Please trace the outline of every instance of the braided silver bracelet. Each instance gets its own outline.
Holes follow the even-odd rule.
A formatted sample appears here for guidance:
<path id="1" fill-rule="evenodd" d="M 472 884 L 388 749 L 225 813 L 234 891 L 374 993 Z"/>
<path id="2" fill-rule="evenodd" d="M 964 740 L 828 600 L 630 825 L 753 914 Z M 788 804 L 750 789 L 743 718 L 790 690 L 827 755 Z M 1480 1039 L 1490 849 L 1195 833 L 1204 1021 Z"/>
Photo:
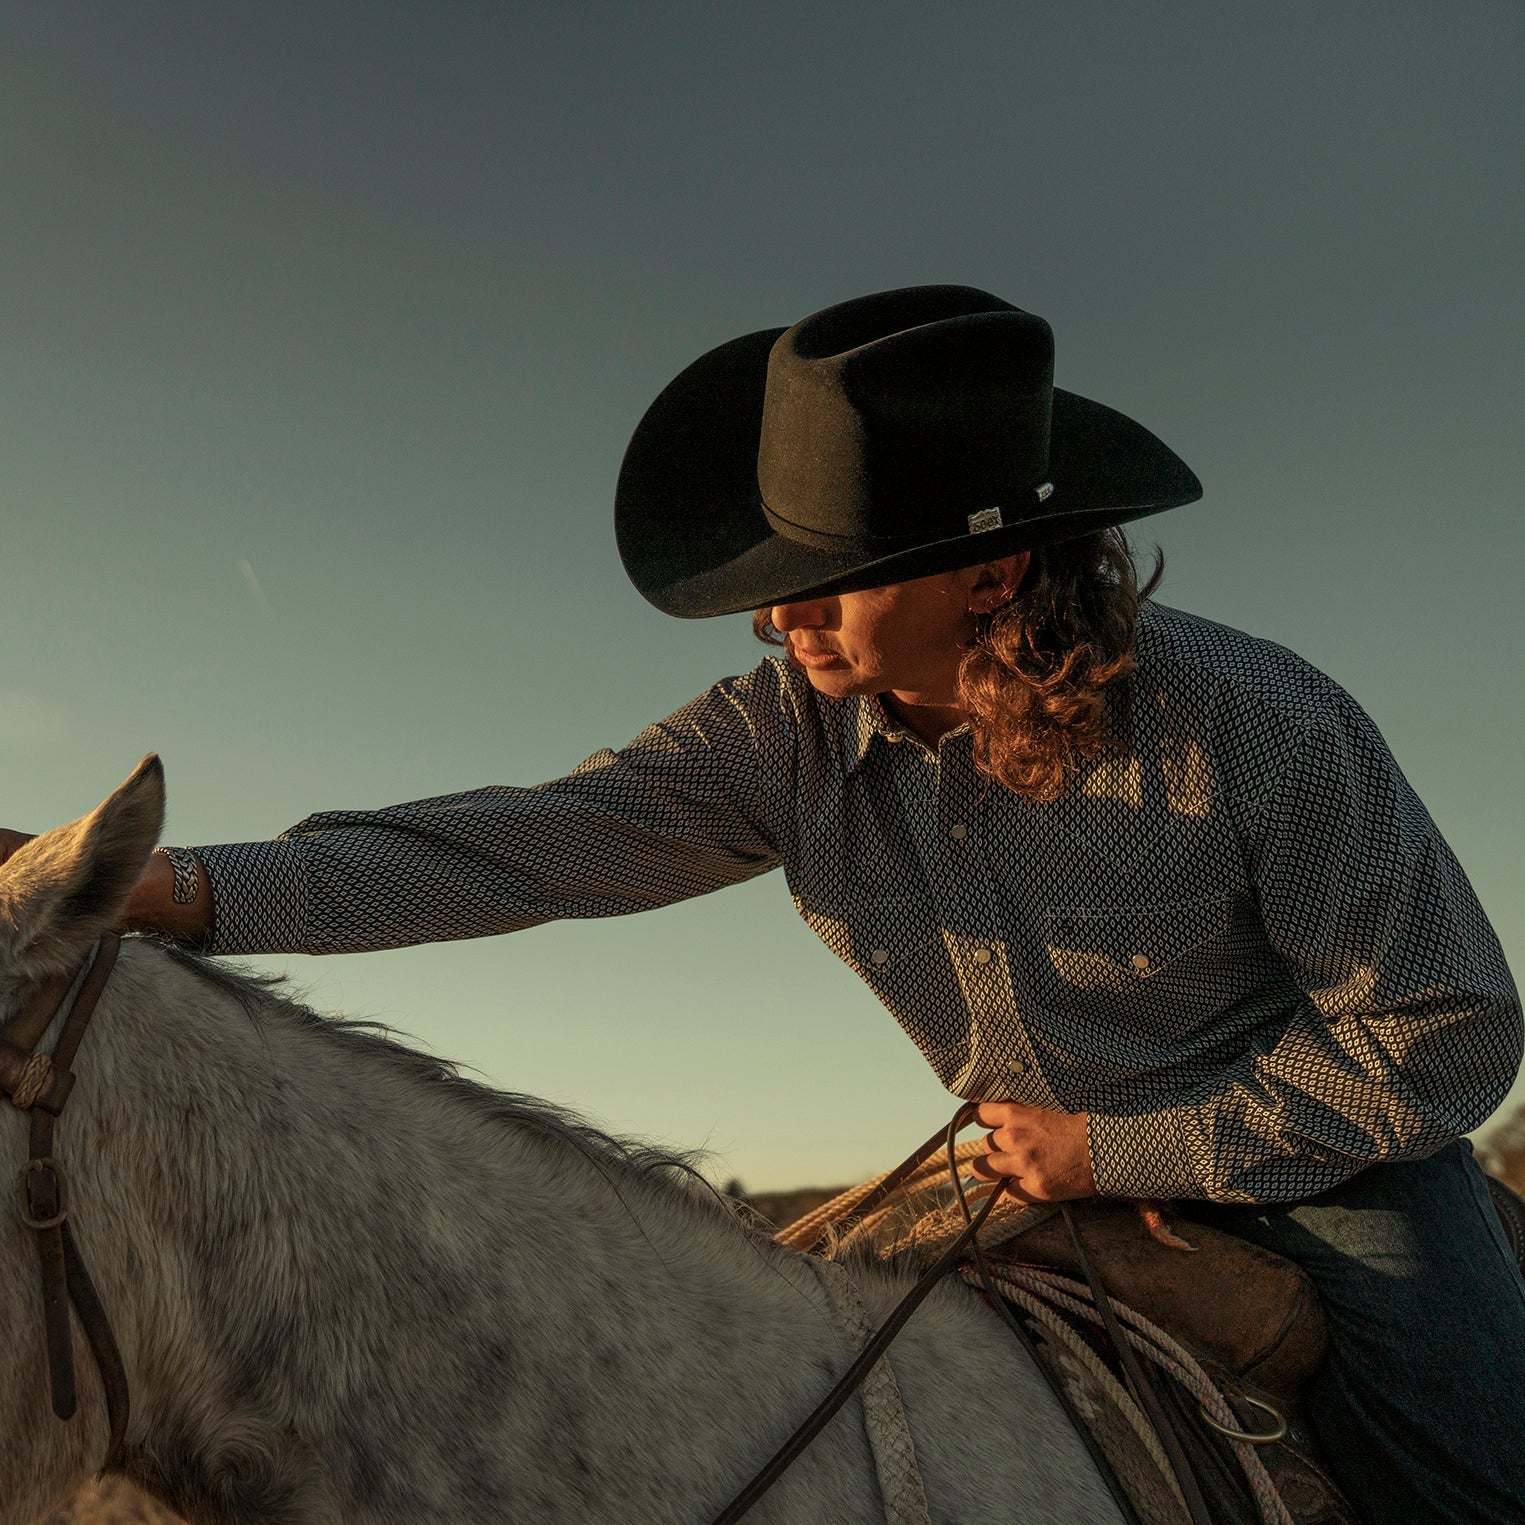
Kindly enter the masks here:
<path id="1" fill-rule="evenodd" d="M 156 855 L 163 855 L 169 859 L 172 871 L 172 901 L 176 904 L 185 905 L 196 901 L 199 891 L 199 862 L 190 850 L 180 847 L 159 847 L 154 850 Z"/>

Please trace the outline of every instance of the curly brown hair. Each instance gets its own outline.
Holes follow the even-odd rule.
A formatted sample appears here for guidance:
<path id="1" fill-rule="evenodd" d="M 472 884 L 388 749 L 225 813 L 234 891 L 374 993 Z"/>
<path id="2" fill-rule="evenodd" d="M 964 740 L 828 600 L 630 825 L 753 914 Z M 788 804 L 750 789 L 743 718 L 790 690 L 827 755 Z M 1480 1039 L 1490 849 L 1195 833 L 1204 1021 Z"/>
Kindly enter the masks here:
<path id="1" fill-rule="evenodd" d="M 959 700 L 971 719 L 977 770 L 1023 796 L 1046 802 L 1059 797 L 1076 762 L 1093 758 L 1117 743 L 1109 732 L 1105 687 L 1133 671 L 1138 610 L 1163 577 L 1163 555 L 1157 549 L 1151 576 L 1141 587 L 1131 548 L 1122 530 L 1113 529 L 1035 550 L 1018 594 L 990 615 L 976 617 L 975 636 L 959 670 Z"/>
<path id="2" fill-rule="evenodd" d="M 1011 600 L 988 615 L 975 616 L 975 630 L 958 672 L 958 697 L 972 724 L 975 766 L 983 775 L 1030 799 L 1049 802 L 1060 796 L 1075 765 L 1119 744 L 1109 729 L 1106 687 L 1133 671 L 1138 611 L 1162 580 L 1164 561 L 1157 548 L 1150 577 L 1141 585 L 1130 544 L 1122 530 L 1114 528 L 1034 550 L 1021 584 Z M 764 608 L 753 613 L 754 632 L 767 644 L 784 644 Z"/>

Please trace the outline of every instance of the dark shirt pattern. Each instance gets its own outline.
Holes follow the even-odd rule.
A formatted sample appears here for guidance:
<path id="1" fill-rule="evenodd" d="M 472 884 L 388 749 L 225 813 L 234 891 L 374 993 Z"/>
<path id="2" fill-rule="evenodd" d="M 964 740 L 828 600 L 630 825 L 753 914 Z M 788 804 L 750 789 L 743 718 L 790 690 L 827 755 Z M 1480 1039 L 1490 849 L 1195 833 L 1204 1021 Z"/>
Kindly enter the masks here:
<path id="1" fill-rule="evenodd" d="M 1036 804 L 977 775 L 967 726 L 943 738 L 935 754 L 873 699 L 824 700 L 781 658 L 722 682 L 618 751 L 600 751 L 566 777 L 530 788 L 494 786 L 373 811 L 324 811 L 270 842 L 200 847 L 217 905 L 216 952 L 343 952 L 506 932 L 555 918 L 627 914 L 714 890 L 782 866 L 799 914 L 888 1006 L 952 1093 L 1086 1113 L 1097 1187 L 1107 1194 L 1269 1201 L 1307 1198 L 1377 1161 L 1422 1156 L 1479 1123 L 1501 1102 L 1521 1060 L 1521 1006 L 1497 940 L 1460 868 L 1366 715 L 1335 682 L 1280 646 L 1152 604 L 1141 617 L 1137 673 L 1112 691 L 1117 751 L 1080 766 L 1060 800 Z"/>

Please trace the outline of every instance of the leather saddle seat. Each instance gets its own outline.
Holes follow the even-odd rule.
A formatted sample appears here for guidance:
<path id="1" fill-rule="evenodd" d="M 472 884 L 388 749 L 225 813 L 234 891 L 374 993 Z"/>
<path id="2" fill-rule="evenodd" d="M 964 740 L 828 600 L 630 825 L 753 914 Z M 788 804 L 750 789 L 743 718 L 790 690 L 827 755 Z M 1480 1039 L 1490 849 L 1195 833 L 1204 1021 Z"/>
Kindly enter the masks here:
<path id="1" fill-rule="evenodd" d="M 1111 1297 L 1149 1319 L 1193 1353 L 1227 1396 L 1268 1398 L 1290 1428 L 1281 1441 L 1256 1448 L 1282 1504 L 1295 1525 L 1355 1525 L 1356 1514 L 1330 1478 L 1299 1398 L 1328 1349 L 1323 1309 L 1313 1282 L 1299 1266 L 1254 1244 L 1195 1221 L 1183 1222 L 1177 1232 L 1193 1247 L 1190 1253 L 1160 1241 L 1137 1203 L 1094 1201 L 1071 1205 L 1091 1265 Z M 1039 1208 L 1011 1217 L 1006 1237 L 989 1251 L 991 1260 L 1008 1265 L 1033 1266 L 1084 1279 L 1067 1226 L 1056 1210 Z M 1525 1199 L 1499 1180 L 1489 1179 L 1490 1192 L 1510 1250 L 1525 1273 Z M 1168 1506 L 1163 1513 L 1148 1507 L 1147 1495 L 1129 1488 L 1138 1518 L 1153 1525 L 1178 1517 Z M 1259 1516 L 1217 1493 L 1213 1520 L 1246 1521 Z M 1211 1468 L 1212 1443 L 1203 1444 L 1200 1433 L 1180 1436 L 1196 1467 Z M 1088 1422 L 1104 1449 L 1105 1422 L 1094 1409 Z"/>

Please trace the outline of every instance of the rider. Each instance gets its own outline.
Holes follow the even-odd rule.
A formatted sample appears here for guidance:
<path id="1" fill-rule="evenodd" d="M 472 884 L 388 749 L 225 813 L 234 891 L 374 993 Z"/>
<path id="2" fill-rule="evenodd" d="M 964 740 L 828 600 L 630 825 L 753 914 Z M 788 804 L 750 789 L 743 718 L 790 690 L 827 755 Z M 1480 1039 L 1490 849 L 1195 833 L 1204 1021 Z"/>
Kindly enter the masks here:
<path id="1" fill-rule="evenodd" d="M 783 651 L 556 782 L 312 816 L 272 842 L 176 850 L 155 860 L 132 898 L 130 921 L 228 952 L 337 952 L 504 932 L 555 917 L 629 913 L 738 882 L 781 864 L 802 916 L 893 1011 L 951 1092 L 983 1102 L 987 1175 L 1033 1201 L 1116 1195 L 1182 1198 L 1185 1210 L 1294 1259 L 1316 1280 L 1328 1312 L 1331 1350 L 1309 1405 L 1335 1479 L 1370 1520 L 1516 1522 L 1525 1518 L 1525 1291 L 1462 1135 L 1498 1106 L 1521 1060 L 1521 1006 L 1499 946 L 1464 876 L 1368 718 L 1337 685 L 1283 648 L 1147 601 L 1118 525 L 1198 498 L 1197 478 L 1160 440 L 1121 413 L 1052 386 L 1052 333 L 1042 320 L 968 287 L 928 287 L 872 295 L 718 347 L 681 372 L 645 414 L 617 485 L 616 527 L 626 571 L 649 602 L 682 618 L 746 611 Z"/>

